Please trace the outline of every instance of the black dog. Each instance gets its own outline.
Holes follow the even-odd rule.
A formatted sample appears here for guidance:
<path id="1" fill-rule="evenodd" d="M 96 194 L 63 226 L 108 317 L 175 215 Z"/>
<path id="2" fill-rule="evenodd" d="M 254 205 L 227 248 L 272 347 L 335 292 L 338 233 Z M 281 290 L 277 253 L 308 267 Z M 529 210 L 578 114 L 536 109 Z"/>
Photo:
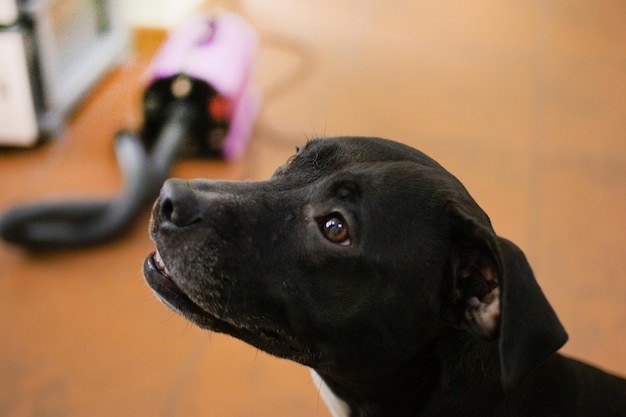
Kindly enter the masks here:
<path id="1" fill-rule="evenodd" d="M 404 145 L 376 138 L 332 138 L 311 141 L 265 182 L 188 181 L 168 180 L 155 206 L 151 229 L 158 251 L 146 259 L 144 276 L 163 302 L 202 328 L 227 333 L 274 355 L 293 360 L 314 369 L 335 397 L 331 406 L 337 416 L 626 416 L 626 381 L 555 353 L 568 337 L 536 281 L 524 254 L 512 243 L 495 235 L 487 216 L 456 178 L 427 156 Z"/>

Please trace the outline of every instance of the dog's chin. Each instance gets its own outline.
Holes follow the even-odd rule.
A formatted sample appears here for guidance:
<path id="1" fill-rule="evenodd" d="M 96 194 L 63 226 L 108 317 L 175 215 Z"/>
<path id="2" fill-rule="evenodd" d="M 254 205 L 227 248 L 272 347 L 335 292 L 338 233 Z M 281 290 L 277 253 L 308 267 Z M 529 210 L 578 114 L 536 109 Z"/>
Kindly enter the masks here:
<path id="1" fill-rule="evenodd" d="M 144 260 L 144 276 L 148 284 L 162 302 L 173 311 L 181 315 L 201 328 L 230 335 L 275 356 L 292 360 L 308 366 L 313 366 L 316 361 L 316 355 L 303 343 L 296 338 L 275 327 L 242 322 L 233 320 L 227 317 L 219 317 L 207 311 L 192 301 L 175 282 L 163 264 L 157 252 L 153 252 Z"/>

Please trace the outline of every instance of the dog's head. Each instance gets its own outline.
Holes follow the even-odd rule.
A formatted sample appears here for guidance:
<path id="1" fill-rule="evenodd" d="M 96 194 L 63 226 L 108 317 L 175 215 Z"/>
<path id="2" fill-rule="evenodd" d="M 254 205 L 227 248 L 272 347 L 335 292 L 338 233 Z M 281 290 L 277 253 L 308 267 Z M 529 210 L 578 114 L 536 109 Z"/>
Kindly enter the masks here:
<path id="1" fill-rule="evenodd" d="M 367 372 L 375 373 L 401 366 L 447 331 L 466 331 L 484 340 L 498 340 L 504 387 L 513 388 L 524 375 L 559 348 L 565 342 L 566 334 L 534 279 L 524 255 L 515 245 L 495 235 L 489 220 L 458 180 L 434 161 L 418 151 L 395 142 L 371 138 L 336 138 L 312 140 L 265 182 L 188 181 L 168 180 L 154 208 L 151 233 L 158 250 L 145 261 L 145 275 L 150 286 L 168 306 L 203 328 L 229 334 L 270 353 L 333 374 Z"/>

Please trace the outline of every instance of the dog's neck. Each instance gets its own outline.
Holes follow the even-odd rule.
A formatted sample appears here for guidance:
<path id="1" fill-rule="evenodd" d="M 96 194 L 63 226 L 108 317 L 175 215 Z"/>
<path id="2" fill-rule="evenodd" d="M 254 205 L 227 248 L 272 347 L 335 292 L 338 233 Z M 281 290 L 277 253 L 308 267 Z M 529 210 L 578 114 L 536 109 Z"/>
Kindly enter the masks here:
<path id="1" fill-rule="evenodd" d="M 421 357 L 419 362 L 415 361 L 393 371 L 373 376 L 358 376 L 334 375 L 326 373 L 319 373 L 324 383 L 320 385 L 320 392 L 335 417 L 406 416 L 419 415 L 419 409 L 429 396 L 430 385 L 426 381 L 436 380 L 439 374 L 435 361 L 421 362 Z"/>
<path id="2" fill-rule="evenodd" d="M 484 402 L 487 408 L 487 403 L 503 393 L 498 382 L 491 377 L 499 374 L 496 343 L 487 343 L 479 341 L 463 332 L 453 332 L 434 343 L 428 349 L 424 349 L 410 361 L 389 372 L 367 377 L 340 376 L 319 372 L 322 381 L 319 382 L 320 392 L 335 417 L 371 417 L 390 416 L 405 417 L 445 415 L 463 415 L 468 403 Z M 450 343 L 449 338 L 457 339 L 458 343 Z M 452 351 L 448 346 L 461 346 Z"/>

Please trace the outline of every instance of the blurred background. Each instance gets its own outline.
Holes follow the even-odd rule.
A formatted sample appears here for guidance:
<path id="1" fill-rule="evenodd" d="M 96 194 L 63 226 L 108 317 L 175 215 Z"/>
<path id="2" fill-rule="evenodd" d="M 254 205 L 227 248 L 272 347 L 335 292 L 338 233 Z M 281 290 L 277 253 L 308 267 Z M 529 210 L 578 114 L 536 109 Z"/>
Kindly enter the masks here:
<path id="1" fill-rule="evenodd" d="M 373 135 L 395 139 L 423 150 L 456 175 L 490 216 L 497 233 L 516 242 L 528 255 L 538 280 L 571 336 L 562 352 L 626 376 L 626 55 L 626 3 L 618 0 L 477 1 L 333 1 L 244 0 L 218 3 L 244 16 L 261 36 L 252 74 L 263 101 L 246 152 L 236 161 L 179 160 L 174 167 L 172 176 L 264 180 L 310 137 L 337 135 Z M 329 416 L 307 369 L 267 355 L 230 338 L 198 330 L 160 304 L 144 282 L 141 271 L 144 257 L 154 248 L 147 235 L 149 212 L 147 207 L 124 236 L 109 243 L 79 249 L 32 252 L 0 241 L 0 415 L 8 417 L 43 416 Z M 109 197 L 119 193 L 122 180 L 112 148 L 114 134 L 121 128 L 139 129 L 142 123 L 141 96 L 150 62 L 168 32 L 192 13 L 214 9 L 218 2 L 126 0 L 115 12 L 129 42 L 115 65 L 94 82 L 53 136 L 38 146 L 0 148 L 0 213 L 20 204 L 63 198 Z"/>

